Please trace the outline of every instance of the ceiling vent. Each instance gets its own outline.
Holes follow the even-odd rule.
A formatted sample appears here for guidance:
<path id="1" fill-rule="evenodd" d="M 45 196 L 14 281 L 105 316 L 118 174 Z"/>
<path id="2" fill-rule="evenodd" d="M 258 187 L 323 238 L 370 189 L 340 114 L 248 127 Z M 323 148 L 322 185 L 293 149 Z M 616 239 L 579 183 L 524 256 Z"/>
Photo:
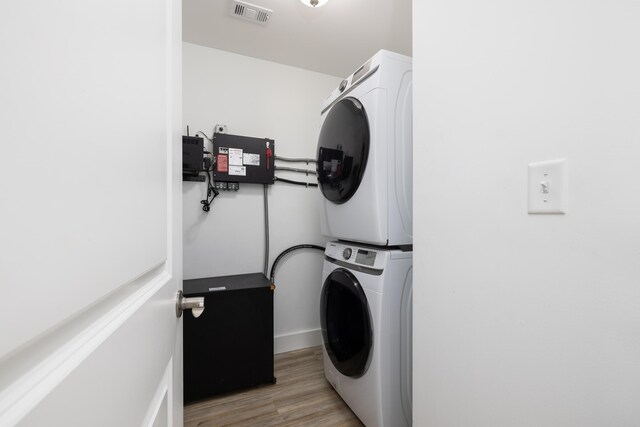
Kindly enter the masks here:
<path id="1" fill-rule="evenodd" d="M 259 24 L 266 25 L 270 19 L 273 12 L 274 11 L 238 0 L 231 0 L 231 15 L 235 17 Z"/>

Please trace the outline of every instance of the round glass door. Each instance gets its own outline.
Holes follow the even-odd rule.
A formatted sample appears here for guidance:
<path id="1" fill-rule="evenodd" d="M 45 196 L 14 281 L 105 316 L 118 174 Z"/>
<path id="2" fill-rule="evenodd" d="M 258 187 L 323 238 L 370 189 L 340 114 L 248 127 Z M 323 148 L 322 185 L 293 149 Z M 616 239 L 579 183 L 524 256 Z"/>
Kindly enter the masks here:
<path id="1" fill-rule="evenodd" d="M 345 203 L 354 195 L 360 184 L 366 167 L 370 141 L 369 126 L 366 112 L 362 104 L 355 98 L 348 97 L 341 100 L 330 109 L 324 122 L 319 137 L 317 157 L 317 175 L 320 189 L 325 198 L 337 204 Z"/>
<path id="2" fill-rule="evenodd" d="M 346 269 L 338 268 L 329 275 L 323 285 L 321 297 L 321 324 L 324 346 L 333 364 L 343 375 L 356 378 L 361 376 L 367 371 L 371 356 L 373 340 L 372 322 L 369 307 L 365 294 L 356 277 Z"/>

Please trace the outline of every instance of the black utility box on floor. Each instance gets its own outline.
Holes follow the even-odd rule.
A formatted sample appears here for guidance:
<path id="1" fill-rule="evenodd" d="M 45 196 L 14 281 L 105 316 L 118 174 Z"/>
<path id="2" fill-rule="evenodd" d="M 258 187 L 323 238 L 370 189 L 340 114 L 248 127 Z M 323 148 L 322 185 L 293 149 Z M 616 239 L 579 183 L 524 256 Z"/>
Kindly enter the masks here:
<path id="1" fill-rule="evenodd" d="M 217 394 L 268 383 L 275 383 L 274 371 L 273 316 L 273 295 L 274 289 L 268 279 L 261 273 L 236 275 L 187 280 L 183 281 L 183 292 L 186 297 L 205 297 L 205 309 L 199 318 L 194 318 L 190 311 L 185 312 L 183 325 L 184 341 L 184 401 L 187 403 L 207 398 Z"/>

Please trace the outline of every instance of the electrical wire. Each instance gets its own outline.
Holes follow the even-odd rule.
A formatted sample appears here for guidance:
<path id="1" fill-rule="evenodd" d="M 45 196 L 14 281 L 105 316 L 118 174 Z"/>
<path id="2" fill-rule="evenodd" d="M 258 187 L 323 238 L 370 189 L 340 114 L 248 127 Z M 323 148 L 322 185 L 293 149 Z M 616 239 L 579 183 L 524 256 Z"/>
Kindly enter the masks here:
<path id="1" fill-rule="evenodd" d="M 263 268 L 264 276 L 266 277 L 268 273 L 269 249 L 269 227 L 268 204 L 268 185 L 263 183 L 264 191 L 264 208 L 265 230 L 265 249 L 264 264 Z"/>
<path id="2" fill-rule="evenodd" d="M 274 166 L 275 171 L 276 170 L 280 170 L 293 172 L 304 173 L 308 176 L 309 174 L 316 175 L 316 171 L 315 170 L 311 170 L 296 168 L 285 167 L 279 166 Z"/>
<path id="3" fill-rule="evenodd" d="M 290 158 L 278 156 L 274 156 L 275 160 L 280 160 L 286 162 L 304 162 L 308 165 L 310 163 L 317 163 L 317 159 L 303 158 Z"/>
<path id="4" fill-rule="evenodd" d="M 297 181 L 281 178 L 274 176 L 274 182 L 281 182 L 308 187 L 318 187 L 318 183 L 312 183 Z"/>
<path id="5" fill-rule="evenodd" d="M 210 168 L 206 168 L 205 171 L 207 179 L 207 195 L 205 199 L 201 200 L 202 210 L 207 213 L 210 211 L 212 202 L 219 194 L 218 190 L 213 186 L 213 181 L 210 174 Z M 203 131 L 197 131 L 195 135 L 200 134 L 212 144 L 213 144 L 213 140 L 207 136 Z M 212 152 L 204 150 L 203 153 L 208 154 L 212 156 L 211 161 L 211 166 L 213 166 L 215 159 Z"/>
<path id="6" fill-rule="evenodd" d="M 213 143 L 213 139 L 208 137 L 205 133 L 201 131 L 197 131 L 196 134 L 196 135 L 200 134 L 210 142 Z"/>
<path id="7" fill-rule="evenodd" d="M 270 279 L 270 283 L 274 283 L 275 274 L 276 268 L 281 259 L 292 251 L 302 249 L 315 249 L 324 252 L 325 248 L 321 246 L 312 244 L 299 244 L 301 245 L 296 245 L 289 248 L 280 253 L 273 263 L 271 268 Z"/>
<path id="8" fill-rule="evenodd" d="M 202 210 L 207 213 L 210 211 L 210 208 L 213 201 L 219 194 L 218 190 L 213 186 L 213 182 L 210 173 L 211 168 L 215 164 L 215 160 L 211 162 L 211 166 L 205 169 L 207 186 L 207 195 L 205 199 L 201 200 Z M 208 199 L 211 198 L 211 200 Z"/>

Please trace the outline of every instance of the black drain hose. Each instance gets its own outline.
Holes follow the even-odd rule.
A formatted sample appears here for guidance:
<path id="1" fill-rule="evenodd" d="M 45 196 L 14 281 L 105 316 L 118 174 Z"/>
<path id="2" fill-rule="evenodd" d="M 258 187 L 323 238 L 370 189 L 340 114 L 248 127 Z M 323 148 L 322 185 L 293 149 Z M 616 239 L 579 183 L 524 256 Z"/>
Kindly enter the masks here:
<path id="1" fill-rule="evenodd" d="M 315 249 L 324 252 L 325 248 L 321 246 L 312 244 L 302 244 L 293 246 L 285 250 L 277 256 L 272 265 L 271 269 L 270 278 L 270 282 L 274 284 L 275 271 L 277 265 L 284 256 L 291 252 L 295 250 L 304 249 Z"/>

